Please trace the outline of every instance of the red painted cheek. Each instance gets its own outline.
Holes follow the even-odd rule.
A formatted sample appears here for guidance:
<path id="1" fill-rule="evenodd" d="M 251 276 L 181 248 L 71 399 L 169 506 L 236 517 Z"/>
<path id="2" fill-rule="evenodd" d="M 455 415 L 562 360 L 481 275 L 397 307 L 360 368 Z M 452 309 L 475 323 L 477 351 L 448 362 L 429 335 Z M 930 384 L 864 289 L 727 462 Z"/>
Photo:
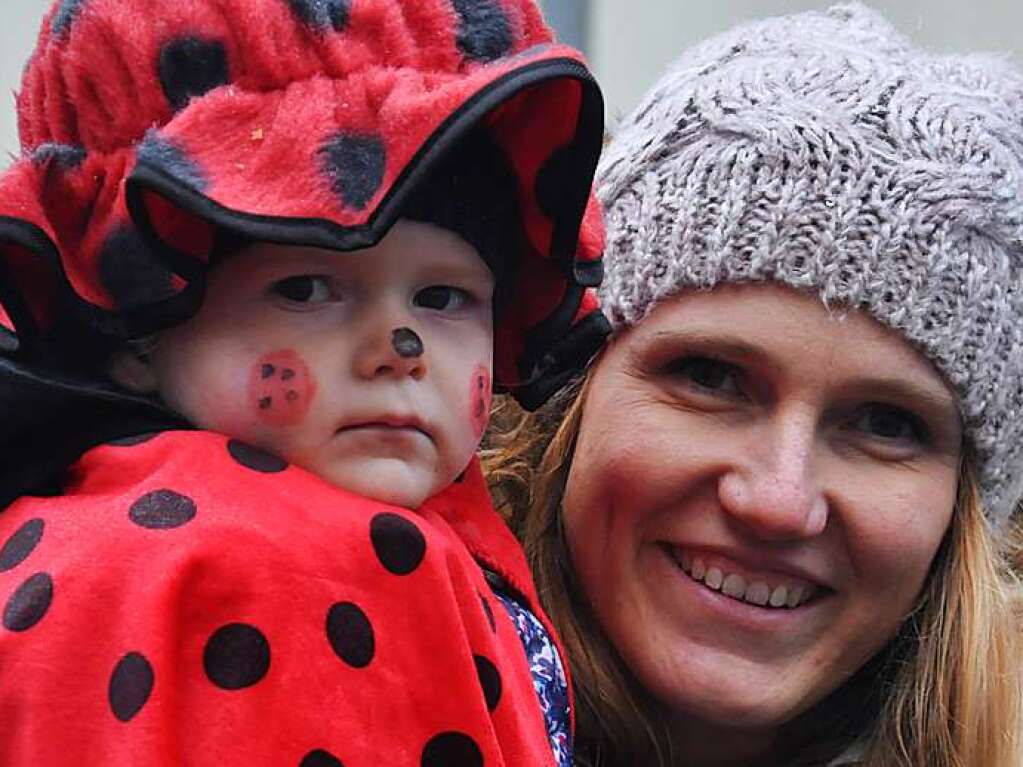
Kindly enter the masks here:
<path id="1" fill-rule="evenodd" d="M 260 419 L 275 426 L 285 426 L 297 424 L 304 418 L 315 396 L 316 384 L 303 359 L 293 350 L 284 349 L 272 352 L 263 356 L 254 364 L 250 374 L 248 391 L 250 406 Z"/>
<path id="2" fill-rule="evenodd" d="M 471 420 L 476 438 L 480 439 L 489 421 L 492 397 L 490 372 L 488 367 L 479 364 L 473 372 L 471 386 Z"/>

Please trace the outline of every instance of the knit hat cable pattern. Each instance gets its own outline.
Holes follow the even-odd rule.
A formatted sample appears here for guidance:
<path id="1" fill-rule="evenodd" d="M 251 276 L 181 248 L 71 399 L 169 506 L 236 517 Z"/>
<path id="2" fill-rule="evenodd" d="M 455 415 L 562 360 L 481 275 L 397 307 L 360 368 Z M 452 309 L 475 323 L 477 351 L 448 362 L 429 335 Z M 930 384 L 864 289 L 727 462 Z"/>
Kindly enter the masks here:
<path id="1" fill-rule="evenodd" d="M 684 55 L 621 126 L 599 169 L 599 194 L 606 207 L 608 234 L 602 304 L 616 329 L 638 323 L 659 300 L 686 289 L 710 289 L 719 284 L 771 280 L 818 294 L 825 304 L 855 306 L 901 334 L 926 355 L 957 391 L 965 429 L 979 459 L 983 500 L 990 520 L 997 525 L 1008 519 L 1021 493 L 1023 418 L 1023 78 L 1003 59 L 990 56 L 935 56 L 916 50 L 879 15 L 857 3 L 749 24 L 708 41 Z"/>

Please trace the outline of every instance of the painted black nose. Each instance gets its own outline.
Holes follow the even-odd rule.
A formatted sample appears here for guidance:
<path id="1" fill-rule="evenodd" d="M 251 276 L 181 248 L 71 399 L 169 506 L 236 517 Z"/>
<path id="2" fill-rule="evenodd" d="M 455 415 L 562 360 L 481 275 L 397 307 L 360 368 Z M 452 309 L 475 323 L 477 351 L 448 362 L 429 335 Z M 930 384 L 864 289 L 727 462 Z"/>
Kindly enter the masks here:
<path id="1" fill-rule="evenodd" d="M 416 358 L 421 356 L 424 352 L 424 346 L 422 340 L 416 332 L 407 327 L 403 327 L 393 330 L 391 339 L 394 350 L 401 358 Z"/>

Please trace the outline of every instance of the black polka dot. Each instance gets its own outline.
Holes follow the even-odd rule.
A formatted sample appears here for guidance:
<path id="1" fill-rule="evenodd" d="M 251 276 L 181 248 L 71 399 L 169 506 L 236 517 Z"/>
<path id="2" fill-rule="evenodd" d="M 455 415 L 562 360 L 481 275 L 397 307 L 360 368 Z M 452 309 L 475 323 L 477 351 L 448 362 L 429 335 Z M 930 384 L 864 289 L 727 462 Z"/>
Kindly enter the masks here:
<path id="1" fill-rule="evenodd" d="M 0 552 L 0 572 L 4 572 L 12 569 L 26 559 L 33 551 L 41 539 L 44 529 L 44 523 L 43 519 L 36 518 L 25 523 L 9 537 Z"/>
<path id="2" fill-rule="evenodd" d="M 149 661 L 140 653 L 132 652 L 127 654 L 117 663 L 111 676 L 108 688 L 108 698 L 111 709 L 115 717 L 122 722 L 128 722 L 141 710 L 151 695 L 154 682 L 154 673 Z"/>
<path id="3" fill-rule="evenodd" d="M 371 522 L 371 540 L 376 555 L 385 568 L 392 573 L 399 575 L 407 575 L 417 568 L 425 555 L 426 541 L 422 533 L 414 523 L 394 513 L 380 513 Z"/>
<path id="4" fill-rule="evenodd" d="M 420 336 L 410 328 L 402 327 L 392 331 L 392 346 L 396 354 L 403 358 L 416 358 L 422 356 L 425 350 L 423 342 Z"/>
<path id="5" fill-rule="evenodd" d="M 37 573 L 20 585 L 7 602 L 3 614 L 3 626 L 12 631 L 24 631 L 34 626 L 44 617 L 50 606 L 53 595 L 53 583 L 51 577 L 46 573 Z"/>
<path id="6" fill-rule="evenodd" d="M 576 186 L 580 172 L 576 162 L 576 156 L 571 146 L 564 146 L 555 151 L 542 165 L 536 178 L 534 190 L 538 206 L 547 217 L 552 219 L 557 218 L 569 196 L 565 193 Z"/>
<path id="7" fill-rule="evenodd" d="M 460 21 L 456 42 L 460 50 L 470 59 L 487 62 L 500 58 L 510 53 L 514 43 L 512 28 L 509 19 L 498 0 L 452 0 Z"/>
<path id="8" fill-rule="evenodd" d="M 31 154 L 31 159 L 34 164 L 41 166 L 51 164 L 62 170 L 70 170 L 80 165 L 86 157 L 86 150 L 80 146 L 50 142 L 46 142 L 36 147 Z"/>
<path id="9" fill-rule="evenodd" d="M 288 0 L 288 4 L 297 17 L 304 23 L 318 31 L 325 31 L 329 29 L 340 31 L 346 27 L 350 18 L 351 0 Z"/>
<path id="10" fill-rule="evenodd" d="M 264 635 L 256 628 L 247 624 L 235 623 L 223 626 L 213 633 L 206 644 L 203 658 L 205 673 L 212 683 L 225 690 L 236 690 L 252 686 L 261 680 L 269 670 L 270 662 L 270 646 Z"/>
<path id="11" fill-rule="evenodd" d="M 137 157 L 138 161 L 157 168 L 172 176 L 183 184 L 199 191 L 205 190 L 208 184 L 205 173 L 185 152 L 178 144 L 163 136 L 156 129 L 149 129 L 137 149 Z"/>
<path id="12" fill-rule="evenodd" d="M 136 524 L 147 529 L 169 529 L 179 527 L 189 522 L 196 515 L 196 506 L 191 499 L 173 491 L 164 489 L 150 492 L 133 503 L 129 511 L 129 517 Z"/>
<path id="13" fill-rule="evenodd" d="M 308 753 L 302 760 L 299 767 L 344 767 L 341 761 L 328 752 L 320 749 L 317 749 Z"/>
<path id="14" fill-rule="evenodd" d="M 57 37 L 63 37 L 67 34 L 74 22 L 78 17 L 87 0 L 61 0 L 58 9 L 52 18 L 51 25 L 51 33 Z"/>
<path id="15" fill-rule="evenodd" d="M 375 651 L 375 640 L 373 628 L 366 614 L 357 606 L 351 603 L 337 603 L 328 610 L 326 625 L 327 637 L 334 651 L 341 660 L 354 668 L 363 668 L 372 661 Z"/>
<path id="16" fill-rule="evenodd" d="M 422 767 L 482 767 L 483 763 L 482 752 L 474 740 L 465 734 L 457 732 L 446 732 L 436 736 L 427 743 L 423 751 L 421 761 Z"/>
<path id="17" fill-rule="evenodd" d="M 492 632 L 496 633 L 497 628 L 494 614 L 491 606 L 486 598 L 481 594 L 479 594 L 483 610 L 489 625 Z"/>
<path id="18" fill-rule="evenodd" d="M 122 227 L 115 230 L 104 243 L 98 257 L 99 276 L 102 285 L 109 294 L 117 308 L 130 309 L 158 302 L 171 297 L 176 293 L 173 283 L 173 275 L 163 264 L 160 258 L 136 230 L 129 227 Z"/>
<path id="19" fill-rule="evenodd" d="M 289 466 L 288 462 L 272 454 L 261 449 L 236 440 L 230 440 L 227 445 L 228 451 L 232 458 L 242 466 L 261 473 L 277 473 L 285 470 Z"/>
<path id="20" fill-rule="evenodd" d="M 146 432 L 118 438 L 111 440 L 106 444 L 119 447 L 132 447 L 149 441 L 157 436 L 160 432 Z"/>
<path id="21" fill-rule="evenodd" d="M 386 148 L 378 136 L 340 133 L 328 140 L 319 150 L 322 171 L 328 179 L 334 192 L 343 205 L 361 211 L 377 192 L 383 180 L 386 166 Z"/>
<path id="22" fill-rule="evenodd" d="M 499 703 L 502 692 L 502 683 L 500 674 L 494 664 L 488 658 L 478 655 L 474 655 L 474 660 L 479 680 L 488 709 L 491 713 Z"/>
<path id="23" fill-rule="evenodd" d="M 191 35 L 168 41 L 161 49 L 158 63 L 159 77 L 166 98 L 175 111 L 182 109 L 191 100 L 229 82 L 227 55 L 223 43 L 217 40 L 205 40 Z"/>

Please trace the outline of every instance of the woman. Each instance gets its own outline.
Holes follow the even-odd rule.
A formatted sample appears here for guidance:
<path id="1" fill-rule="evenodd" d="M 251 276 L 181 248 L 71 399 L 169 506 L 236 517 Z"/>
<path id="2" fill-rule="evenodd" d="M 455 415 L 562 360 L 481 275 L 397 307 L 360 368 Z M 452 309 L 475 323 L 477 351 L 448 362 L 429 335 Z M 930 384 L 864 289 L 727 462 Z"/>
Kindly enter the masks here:
<path id="1" fill-rule="evenodd" d="M 516 513 L 547 607 L 566 641 L 577 691 L 577 742 L 583 764 L 716 766 L 857 764 L 869 767 L 1018 767 L 1021 762 L 1015 580 L 1006 558 L 1021 481 L 1023 345 L 1023 81 L 999 61 L 983 58 L 936 58 L 914 50 L 874 13 L 855 5 L 752 24 L 687 53 L 624 123 L 602 162 L 601 183 L 610 228 L 603 300 L 616 334 L 592 368 L 549 409 L 524 422 L 500 459 L 506 481 L 498 489 Z"/>

